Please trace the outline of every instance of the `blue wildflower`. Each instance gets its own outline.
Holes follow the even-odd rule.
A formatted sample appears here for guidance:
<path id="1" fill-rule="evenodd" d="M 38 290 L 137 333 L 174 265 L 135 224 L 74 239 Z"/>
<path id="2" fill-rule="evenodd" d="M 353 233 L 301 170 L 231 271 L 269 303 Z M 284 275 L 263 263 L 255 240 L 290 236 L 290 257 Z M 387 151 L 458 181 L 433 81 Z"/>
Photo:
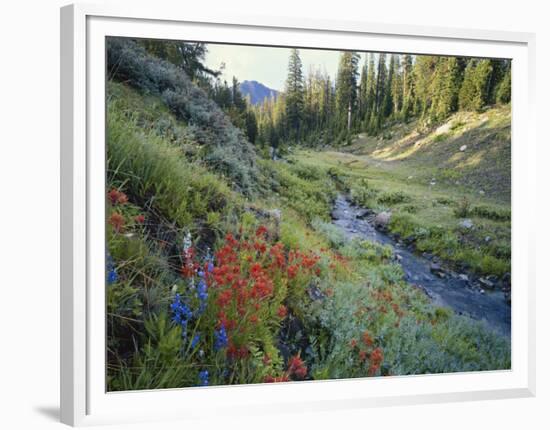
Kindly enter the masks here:
<path id="1" fill-rule="evenodd" d="M 202 370 L 204 371 L 200 371 L 198 376 L 199 376 L 200 385 L 203 386 L 208 386 L 209 384 L 209 372 L 206 370 Z"/>
<path id="2" fill-rule="evenodd" d="M 191 348 L 193 349 L 197 346 L 200 341 L 200 333 L 196 333 L 192 340 L 191 344 Z"/>
<path id="3" fill-rule="evenodd" d="M 118 279 L 118 275 L 116 271 L 112 257 L 109 255 L 107 255 L 107 283 L 110 284 L 116 283 Z"/>
<path id="4" fill-rule="evenodd" d="M 107 280 L 108 284 L 112 284 L 116 282 L 117 282 L 118 278 L 117 272 L 116 271 L 114 267 L 110 269 L 107 276 Z"/>
<path id="5" fill-rule="evenodd" d="M 199 306 L 198 313 L 201 314 L 206 310 L 208 295 L 207 290 L 207 286 L 206 282 L 204 278 L 204 272 L 200 271 L 202 272 L 199 272 L 199 276 L 200 278 L 197 285 L 197 294 L 199 301 Z"/>
<path id="6" fill-rule="evenodd" d="M 215 350 L 219 350 L 225 348 L 228 344 L 228 340 L 226 330 L 224 325 L 222 324 L 219 330 L 216 330 L 214 334 L 215 335 L 215 339 L 214 346 Z"/>
<path id="7" fill-rule="evenodd" d="M 212 273 L 213 269 L 214 269 L 213 258 L 213 257 L 210 252 L 210 249 L 208 249 L 207 254 L 205 258 L 205 260 L 207 263 L 207 269 L 208 273 Z"/>
<path id="8" fill-rule="evenodd" d="M 171 307 L 173 314 L 173 321 L 177 324 L 182 325 L 182 333 L 183 337 L 187 337 L 187 325 L 193 314 L 191 310 L 185 302 L 181 298 L 180 294 L 176 294 L 173 303 L 172 301 Z"/>

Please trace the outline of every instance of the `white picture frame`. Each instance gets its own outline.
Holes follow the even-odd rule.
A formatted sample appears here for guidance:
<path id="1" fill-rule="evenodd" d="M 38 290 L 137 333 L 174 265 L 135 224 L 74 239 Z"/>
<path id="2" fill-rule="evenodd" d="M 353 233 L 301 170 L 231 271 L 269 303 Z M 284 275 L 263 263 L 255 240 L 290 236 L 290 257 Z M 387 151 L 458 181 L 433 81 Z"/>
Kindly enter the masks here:
<path id="1" fill-rule="evenodd" d="M 187 14 L 184 8 L 119 9 L 105 6 L 72 5 L 61 8 L 61 388 L 61 421 L 72 426 L 190 418 L 214 411 L 218 414 L 256 414 L 298 410 L 317 410 L 534 396 L 535 390 L 535 305 L 534 238 L 529 211 L 535 203 L 534 64 L 535 35 L 520 33 L 334 21 L 317 21 L 300 18 L 217 16 L 208 12 L 201 16 Z M 216 387 L 109 393 L 105 392 L 105 347 L 104 252 L 105 92 L 105 35 L 288 46 L 511 58 L 513 63 L 512 106 L 512 246 L 513 252 L 512 369 L 508 371 L 480 372 L 421 376 L 409 376 L 246 386 Z"/>

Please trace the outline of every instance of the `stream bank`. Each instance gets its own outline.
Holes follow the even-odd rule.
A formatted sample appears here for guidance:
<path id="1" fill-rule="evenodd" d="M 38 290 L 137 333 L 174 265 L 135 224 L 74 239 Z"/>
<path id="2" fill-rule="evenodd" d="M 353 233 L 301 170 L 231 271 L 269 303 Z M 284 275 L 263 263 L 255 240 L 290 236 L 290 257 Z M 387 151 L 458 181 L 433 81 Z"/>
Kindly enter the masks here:
<path id="1" fill-rule="evenodd" d="M 493 290 L 482 290 L 474 288 L 468 277 L 463 274 L 455 274 L 451 271 L 443 271 L 440 264 L 436 264 L 425 256 L 418 255 L 397 240 L 376 229 L 373 223 L 366 214 L 368 210 L 354 206 L 344 195 L 338 195 L 335 201 L 332 214 L 333 224 L 339 227 L 348 239 L 359 238 L 390 246 L 393 250 L 396 262 L 402 267 L 405 280 L 423 290 L 435 305 L 452 308 L 456 313 L 468 316 L 477 320 L 485 320 L 491 328 L 509 337 L 511 332 L 511 307 L 507 304 L 504 292 L 497 289 Z"/>

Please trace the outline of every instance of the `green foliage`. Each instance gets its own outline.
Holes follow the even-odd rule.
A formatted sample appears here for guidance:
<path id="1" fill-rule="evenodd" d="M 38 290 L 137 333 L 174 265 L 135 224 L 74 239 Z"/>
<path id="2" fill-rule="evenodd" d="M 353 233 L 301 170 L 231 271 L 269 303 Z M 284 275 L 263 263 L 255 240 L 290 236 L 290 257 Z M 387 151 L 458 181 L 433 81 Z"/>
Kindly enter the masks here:
<path id="1" fill-rule="evenodd" d="M 385 192 L 379 195 L 378 199 L 378 203 L 385 205 L 389 205 L 391 206 L 403 203 L 408 203 L 411 201 L 411 197 L 405 193 L 401 191 L 395 191 L 391 192 Z"/>
<path id="2" fill-rule="evenodd" d="M 288 75 L 285 86 L 286 94 L 285 104 L 286 112 L 286 120 L 291 132 L 291 138 L 296 138 L 300 133 L 302 126 L 304 103 L 304 85 L 301 60 L 297 49 L 292 49 L 289 60 L 288 69 Z"/>
<path id="3" fill-rule="evenodd" d="M 471 204 L 469 200 L 465 195 L 460 201 L 454 211 L 455 216 L 459 218 L 465 218 L 471 215 Z"/>
<path id="4" fill-rule="evenodd" d="M 107 140 L 109 149 L 108 154 L 108 179 L 111 184 L 124 184 L 128 194 L 137 202 L 144 206 L 151 206 L 164 218 L 170 220 L 181 228 L 197 228 L 200 224 L 200 220 L 206 217 L 209 212 L 222 210 L 229 213 L 236 200 L 227 186 L 219 178 L 198 165 L 187 162 L 176 147 L 171 146 L 152 132 L 143 132 L 127 113 L 118 109 L 116 102 L 112 102 L 108 108 Z"/>
<path id="5" fill-rule="evenodd" d="M 205 159 L 214 170 L 218 169 L 232 179 L 232 185 L 237 189 L 246 193 L 252 193 L 257 180 L 256 155 L 252 146 L 247 140 L 242 131 L 232 125 L 228 117 L 208 96 L 205 92 L 194 84 L 185 72 L 172 63 L 155 57 L 150 54 L 134 40 L 119 38 L 108 38 L 107 57 L 107 66 L 110 79 L 122 81 L 146 94 L 151 94 L 160 98 L 175 116 L 179 120 L 193 125 L 187 129 L 196 144 L 204 146 L 206 154 Z"/>
<path id="6" fill-rule="evenodd" d="M 478 60 L 476 59 L 471 59 L 468 64 L 465 70 L 464 79 L 459 96 L 459 102 L 460 108 L 465 110 L 480 111 L 490 100 L 490 79 L 493 68 L 491 61 L 487 59 Z"/>

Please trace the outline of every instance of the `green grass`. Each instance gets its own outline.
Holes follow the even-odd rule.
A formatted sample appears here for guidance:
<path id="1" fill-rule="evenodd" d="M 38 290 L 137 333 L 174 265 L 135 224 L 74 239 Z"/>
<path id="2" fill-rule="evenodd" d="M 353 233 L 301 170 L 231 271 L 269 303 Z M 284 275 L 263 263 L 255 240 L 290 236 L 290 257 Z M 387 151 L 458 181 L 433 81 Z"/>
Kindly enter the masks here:
<path id="1" fill-rule="evenodd" d="M 354 142 L 350 152 L 327 152 L 297 151 L 293 158 L 301 163 L 329 170 L 338 179 L 340 187 L 348 191 L 356 204 L 378 211 L 388 210 L 392 212 L 390 231 L 413 242 L 418 250 L 434 253 L 460 269 L 473 271 L 479 274 L 501 276 L 510 271 L 511 216 L 509 183 L 510 175 L 509 107 L 500 107 L 481 114 L 458 114 L 449 121 L 444 134 L 434 130 L 430 133 L 419 134 L 414 131 L 414 124 L 398 127 L 390 141 L 369 137 L 362 137 Z M 483 163 L 472 168 L 458 149 L 467 139 L 469 148 L 465 151 L 468 157 L 482 159 Z M 463 218 L 470 218 L 475 226 L 469 230 L 461 228 L 459 224 Z M 477 185 L 484 181 L 482 194 Z M 484 168 L 492 164 L 489 175 Z M 498 180 L 492 186 L 491 175 Z"/>

